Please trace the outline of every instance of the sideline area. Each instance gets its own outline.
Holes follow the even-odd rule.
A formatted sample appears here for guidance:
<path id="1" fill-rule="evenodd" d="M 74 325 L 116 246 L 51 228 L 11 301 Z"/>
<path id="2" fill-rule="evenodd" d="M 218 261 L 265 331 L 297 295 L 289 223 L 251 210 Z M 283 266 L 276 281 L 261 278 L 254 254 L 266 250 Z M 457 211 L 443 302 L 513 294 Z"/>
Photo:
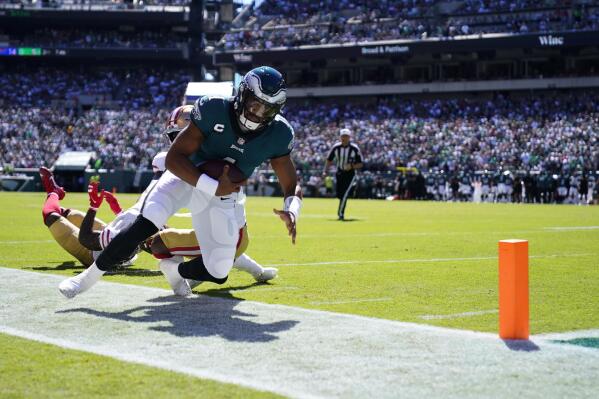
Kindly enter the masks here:
<path id="1" fill-rule="evenodd" d="M 65 277 L 0 267 L 0 332 L 72 349 L 85 351 L 192 375 L 269 391 L 293 397 L 396 397 L 400 396 L 495 397 L 509 389 L 510 396 L 543 397 L 592 397 L 599 389 L 599 349 L 578 342 L 598 342 L 599 330 L 533 336 L 526 342 L 504 342 L 492 334 L 445 328 L 254 302 L 197 295 L 187 298 L 173 297 L 168 290 L 103 282 L 88 292 L 69 301 L 58 294 L 57 285 Z"/>

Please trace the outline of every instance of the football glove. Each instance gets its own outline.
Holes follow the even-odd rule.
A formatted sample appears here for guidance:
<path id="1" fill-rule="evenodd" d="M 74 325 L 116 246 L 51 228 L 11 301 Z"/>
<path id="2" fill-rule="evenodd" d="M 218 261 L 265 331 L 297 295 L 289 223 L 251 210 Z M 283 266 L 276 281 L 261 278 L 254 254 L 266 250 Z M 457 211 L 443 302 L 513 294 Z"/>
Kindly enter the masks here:
<path id="1" fill-rule="evenodd" d="M 122 212 L 122 209 L 116 197 L 112 193 L 108 191 L 102 190 L 102 194 L 104 198 L 107 202 L 109 204 L 110 208 L 115 215 L 117 215 Z"/>
<path id="2" fill-rule="evenodd" d="M 99 183 L 97 182 L 91 182 L 88 186 L 88 193 L 89 197 L 90 207 L 97 210 L 101 205 L 103 201 L 104 198 L 102 194 L 98 192 L 98 187 Z"/>

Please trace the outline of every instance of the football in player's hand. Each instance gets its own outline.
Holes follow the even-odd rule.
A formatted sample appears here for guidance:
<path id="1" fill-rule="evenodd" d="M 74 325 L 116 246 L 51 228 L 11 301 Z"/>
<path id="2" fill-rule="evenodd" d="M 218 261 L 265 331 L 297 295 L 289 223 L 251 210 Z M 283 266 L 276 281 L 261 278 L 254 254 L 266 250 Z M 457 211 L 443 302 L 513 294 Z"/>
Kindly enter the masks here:
<path id="1" fill-rule="evenodd" d="M 222 175 L 224 166 L 227 165 L 229 166 L 229 170 L 228 174 L 230 181 L 234 183 L 238 183 L 243 181 L 247 178 L 243 174 L 240 169 L 233 164 L 227 161 L 223 160 L 209 160 L 202 163 L 197 166 L 200 171 L 201 172 L 206 174 L 212 178 L 218 180 L 221 175 Z"/>

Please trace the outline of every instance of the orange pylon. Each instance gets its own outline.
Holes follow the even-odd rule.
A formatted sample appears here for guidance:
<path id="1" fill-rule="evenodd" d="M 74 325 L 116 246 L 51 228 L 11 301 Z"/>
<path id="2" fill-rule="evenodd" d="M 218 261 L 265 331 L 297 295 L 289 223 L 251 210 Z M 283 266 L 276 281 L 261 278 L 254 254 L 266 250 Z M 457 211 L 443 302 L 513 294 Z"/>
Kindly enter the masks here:
<path id="1" fill-rule="evenodd" d="M 528 270 L 528 240 L 499 240 L 499 336 L 503 339 L 529 339 L 529 293 Z"/>

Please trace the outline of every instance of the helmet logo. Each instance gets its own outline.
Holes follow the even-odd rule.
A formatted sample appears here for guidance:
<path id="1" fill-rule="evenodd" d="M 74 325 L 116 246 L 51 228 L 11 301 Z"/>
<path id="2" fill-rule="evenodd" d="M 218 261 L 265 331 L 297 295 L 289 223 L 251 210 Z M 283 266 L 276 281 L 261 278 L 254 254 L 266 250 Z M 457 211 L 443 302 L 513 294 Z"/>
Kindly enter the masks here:
<path id="1" fill-rule="evenodd" d="M 262 85 L 262 81 L 258 75 L 250 72 L 246 76 L 246 83 L 255 96 L 268 103 L 275 104 L 283 104 L 286 99 L 286 89 L 281 87 L 275 93 L 271 94 L 266 94 Z"/>

